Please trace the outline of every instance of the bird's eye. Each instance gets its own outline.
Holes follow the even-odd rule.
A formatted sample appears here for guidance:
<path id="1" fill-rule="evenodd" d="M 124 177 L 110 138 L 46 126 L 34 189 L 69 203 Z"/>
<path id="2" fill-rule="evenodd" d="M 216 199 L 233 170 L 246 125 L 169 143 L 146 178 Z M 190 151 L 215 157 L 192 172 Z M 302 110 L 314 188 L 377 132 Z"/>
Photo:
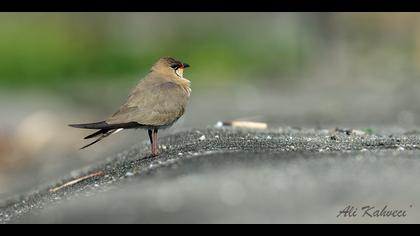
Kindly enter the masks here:
<path id="1" fill-rule="evenodd" d="M 177 69 L 180 67 L 179 64 L 172 64 L 170 67 L 176 70 Z"/>

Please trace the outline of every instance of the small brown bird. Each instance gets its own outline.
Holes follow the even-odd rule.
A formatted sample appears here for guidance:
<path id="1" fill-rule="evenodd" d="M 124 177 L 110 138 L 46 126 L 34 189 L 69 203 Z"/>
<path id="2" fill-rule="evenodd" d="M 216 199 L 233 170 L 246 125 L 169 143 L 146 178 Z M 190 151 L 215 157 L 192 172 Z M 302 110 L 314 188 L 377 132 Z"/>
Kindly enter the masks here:
<path id="1" fill-rule="evenodd" d="M 119 110 L 106 120 L 101 122 L 82 124 L 72 124 L 71 127 L 87 129 L 97 129 L 98 131 L 84 138 L 89 139 L 98 137 L 95 141 L 81 148 L 82 149 L 86 148 L 113 134 L 125 129 L 137 129 L 139 128 L 148 129 L 149 139 L 150 137 L 152 156 L 159 156 L 158 137 L 158 130 L 172 126 L 184 113 L 191 92 L 190 85 L 190 81 L 183 77 L 184 68 L 190 67 L 189 65 L 181 62 L 170 57 L 163 57 L 156 62 L 152 67 L 150 72 L 141 80 L 129 96 L 127 101 L 119 109 Z"/>

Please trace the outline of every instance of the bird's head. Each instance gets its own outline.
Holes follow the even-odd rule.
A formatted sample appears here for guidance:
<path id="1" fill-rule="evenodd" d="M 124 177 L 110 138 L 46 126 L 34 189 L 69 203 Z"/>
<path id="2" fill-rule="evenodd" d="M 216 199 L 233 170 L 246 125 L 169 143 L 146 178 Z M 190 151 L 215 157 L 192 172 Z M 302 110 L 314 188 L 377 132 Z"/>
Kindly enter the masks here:
<path id="1" fill-rule="evenodd" d="M 167 74 L 173 74 L 180 77 L 181 78 L 183 78 L 183 75 L 184 69 L 190 67 L 188 64 L 182 62 L 170 57 L 164 57 L 162 58 L 161 58 L 156 62 L 152 68 L 152 70 L 162 73 Z"/>

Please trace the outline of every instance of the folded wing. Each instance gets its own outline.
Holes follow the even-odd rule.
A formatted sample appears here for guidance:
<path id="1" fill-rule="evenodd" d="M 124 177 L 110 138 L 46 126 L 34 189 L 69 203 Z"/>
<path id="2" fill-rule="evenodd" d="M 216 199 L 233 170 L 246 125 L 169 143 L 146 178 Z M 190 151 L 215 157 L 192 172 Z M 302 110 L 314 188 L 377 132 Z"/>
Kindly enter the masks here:
<path id="1" fill-rule="evenodd" d="M 133 122 L 146 126 L 161 126 L 169 124 L 177 120 L 184 112 L 188 97 L 181 86 L 173 82 L 166 81 L 159 83 L 151 84 L 148 86 L 139 86 L 135 89 L 126 102 L 116 113 L 106 120 L 106 123 L 112 125 Z"/>

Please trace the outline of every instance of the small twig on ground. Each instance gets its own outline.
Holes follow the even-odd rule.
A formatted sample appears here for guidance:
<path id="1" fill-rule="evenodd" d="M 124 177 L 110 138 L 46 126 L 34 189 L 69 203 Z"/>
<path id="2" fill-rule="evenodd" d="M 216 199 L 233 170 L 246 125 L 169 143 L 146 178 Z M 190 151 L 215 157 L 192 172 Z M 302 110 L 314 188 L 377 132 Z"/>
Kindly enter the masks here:
<path id="1" fill-rule="evenodd" d="M 48 191 L 53 193 L 58 191 L 64 188 L 71 186 L 87 179 L 92 178 L 98 176 L 104 175 L 104 173 L 103 171 L 99 171 L 92 174 L 82 177 L 79 178 L 68 182 L 58 187 L 50 189 L 50 190 Z"/>
<path id="2" fill-rule="evenodd" d="M 245 121 L 236 120 L 232 121 L 227 121 L 223 122 L 219 121 L 216 125 L 216 127 L 217 127 L 229 126 L 238 128 L 257 129 L 267 129 L 267 123 L 250 121 Z"/>

